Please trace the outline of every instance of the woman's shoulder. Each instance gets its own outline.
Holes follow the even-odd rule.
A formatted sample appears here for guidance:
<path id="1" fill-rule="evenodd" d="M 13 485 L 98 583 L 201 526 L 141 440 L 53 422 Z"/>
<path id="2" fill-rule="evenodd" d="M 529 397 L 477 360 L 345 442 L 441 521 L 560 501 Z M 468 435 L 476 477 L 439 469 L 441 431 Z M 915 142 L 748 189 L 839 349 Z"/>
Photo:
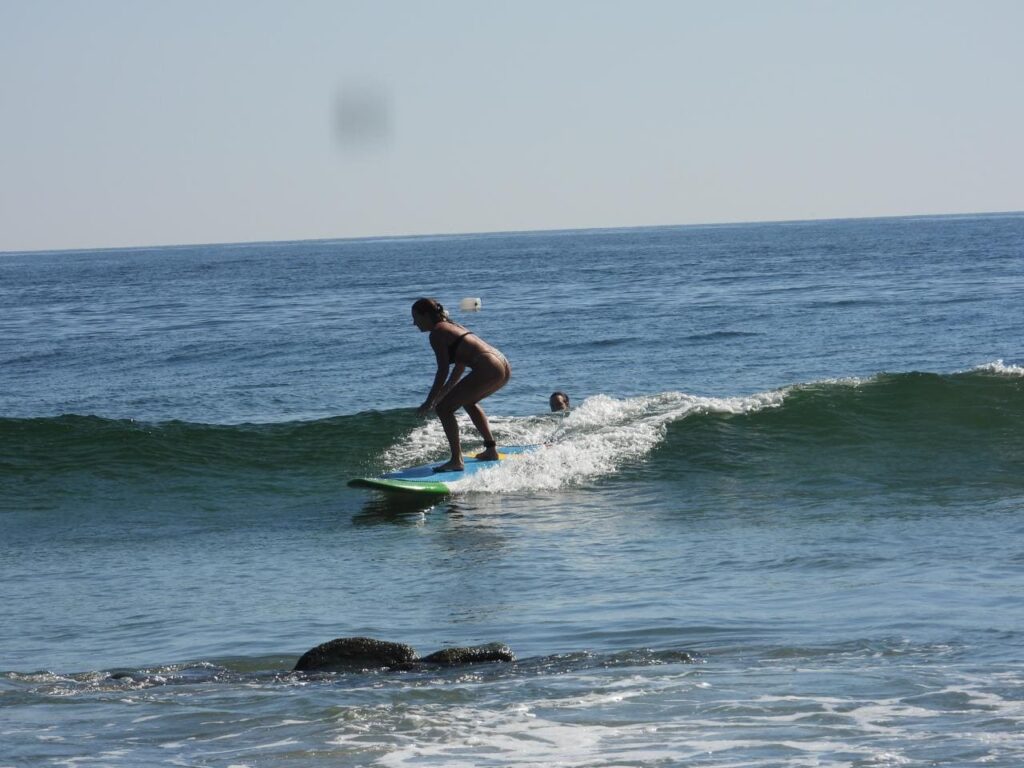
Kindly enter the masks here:
<path id="1" fill-rule="evenodd" d="M 443 321 L 435 326 L 430 332 L 430 338 L 433 340 L 445 340 L 456 336 L 464 331 L 461 326 L 449 321 Z"/>
<path id="2" fill-rule="evenodd" d="M 445 320 L 437 324 L 430 333 L 444 336 L 463 333 L 469 331 L 459 324 L 449 320 Z"/>

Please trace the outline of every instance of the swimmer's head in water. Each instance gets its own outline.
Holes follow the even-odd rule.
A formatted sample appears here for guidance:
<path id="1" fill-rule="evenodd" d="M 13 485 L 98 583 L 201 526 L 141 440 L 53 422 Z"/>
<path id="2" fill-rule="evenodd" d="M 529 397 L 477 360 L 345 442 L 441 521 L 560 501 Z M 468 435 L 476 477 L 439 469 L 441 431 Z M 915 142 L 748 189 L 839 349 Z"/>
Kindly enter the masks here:
<path id="1" fill-rule="evenodd" d="M 549 399 L 549 404 L 552 412 L 569 410 L 570 405 L 568 395 L 561 391 L 557 391 L 552 393 Z"/>

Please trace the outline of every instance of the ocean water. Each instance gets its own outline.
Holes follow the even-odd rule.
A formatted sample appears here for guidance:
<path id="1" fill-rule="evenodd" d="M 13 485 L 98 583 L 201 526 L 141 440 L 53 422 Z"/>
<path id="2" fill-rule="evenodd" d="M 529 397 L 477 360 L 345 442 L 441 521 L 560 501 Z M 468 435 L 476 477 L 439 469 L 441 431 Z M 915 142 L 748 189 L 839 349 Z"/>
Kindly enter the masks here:
<path id="1" fill-rule="evenodd" d="M 1024 214 L 249 244 L 0 255 L 0 766 L 991 766 L 1019 768 L 1024 758 Z M 421 295 L 435 296 L 513 362 L 511 384 L 484 402 L 500 443 L 547 443 L 534 455 L 467 480 L 448 498 L 423 501 L 348 488 L 347 479 L 446 456 L 440 425 L 413 415 L 434 375 L 429 345 L 412 325 L 408 307 Z M 290 671 L 300 654 L 321 642 L 351 635 L 409 643 L 423 654 L 452 645 L 507 642 L 518 661 L 442 669 L 304 674 Z M 545 413 L 553 389 L 571 394 L 569 415 Z M 480 313 L 454 310 L 462 297 L 481 297 Z M 467 448 L 480 441 L 464 421 Z"/>

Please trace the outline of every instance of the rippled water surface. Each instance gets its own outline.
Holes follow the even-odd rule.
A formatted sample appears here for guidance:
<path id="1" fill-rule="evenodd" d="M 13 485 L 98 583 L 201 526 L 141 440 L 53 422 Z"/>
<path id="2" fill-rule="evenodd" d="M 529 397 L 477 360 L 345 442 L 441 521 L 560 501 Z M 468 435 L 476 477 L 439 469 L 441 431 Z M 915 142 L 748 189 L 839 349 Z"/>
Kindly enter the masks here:
<path id="1" fill-rule="evenodd" d="M 999 215 L 0 255 L 0 654 L 0 767 L 76 765 L 303 766 L 649 766 L 1019 766 L 1024 758 L 1024 347 L 1024 318 L 1015 308 L 1024 283 L 1024 215 Z M 452 313 L 512 359 L 513 382 L 486 402 L 499 443 L 542 443 L 542 450 L 459 483 L 451 497 L 420 500 L 349 488 L 347 480 L 445 456 L 440 427 L 414 417 L 434 374 L 429 346 L 410 322 L 409 305 L 419 295 L 435 295 L 453 309 L 462 297 L 481 297 L 481 313 Z M 506 642 L 518 661 L 451 667 L 316 673 L 291 672 L 304 650 L 349 635 L 408 643 L 424 654 L 448 646 Z M 567 416 L 545 413 L 553 389 L 569 391 L 574 407 Z M 462 430 L 471 451 L 478 442 L 468 421 Z"/>

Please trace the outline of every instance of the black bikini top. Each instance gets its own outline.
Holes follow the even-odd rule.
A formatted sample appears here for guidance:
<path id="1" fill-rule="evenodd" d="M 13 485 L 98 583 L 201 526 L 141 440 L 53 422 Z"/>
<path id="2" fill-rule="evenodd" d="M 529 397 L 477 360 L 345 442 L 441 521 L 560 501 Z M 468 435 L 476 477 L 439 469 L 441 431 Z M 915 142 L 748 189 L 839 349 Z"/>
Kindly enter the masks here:
<path id="1" fill-rule="evenodd" d="M 467 332 L 458 337 L 448 348 L 449 360 L 451 362 L 455 362 L 455 354 L 457 349 L 465 337 L 472 334 L 472 332 L 468 331 Z"/>

